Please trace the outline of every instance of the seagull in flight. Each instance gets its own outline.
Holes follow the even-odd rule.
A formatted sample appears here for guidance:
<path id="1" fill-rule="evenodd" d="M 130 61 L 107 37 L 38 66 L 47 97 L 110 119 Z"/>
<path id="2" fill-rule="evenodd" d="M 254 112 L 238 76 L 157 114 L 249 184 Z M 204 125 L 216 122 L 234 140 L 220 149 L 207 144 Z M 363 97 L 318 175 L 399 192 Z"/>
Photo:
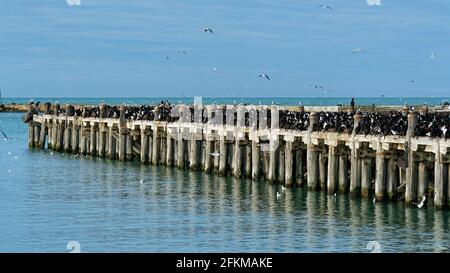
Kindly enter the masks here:
<path id="1" fill-rule="evenodd" d="M 424 206 L 426 199 L 426 195 L 424 195 L 419 203 L 411 203 L 417 206 L 418 208 L 422 208 Z"/>
<path id="2" fill-rule="evenodd" d="M 0 131 L 4 137 L 4 140 L 8 140 L 8 138 L 5 132 L 0 128 Z"/>
<path id="3" fill-rule="evenodd" d="M 185 50 L 179 50 L 178 53 L 180 54 L 187 55 L 187 51 Z"/>
<path id="4" fill-rule="evenodd" d="M 218 152 L 213 152 L 215 153 L 210 153 L 211 156 L 216 157 L 222 156 L 222 154 Z"/>
<path id="5" fill-rule="evenodd" d="M 436 52 L 434 50 L 430 52 L 430 58 L 433 59 L 437 56 Z"/>
<path id="6" fill-rule="evenodd" d="M 213 30 L 211 28 L 207 27 L 208 28 L 204 28 L 204 32 L 211 32 L 209 33 L 214 34 Z"/>
<path id="7" fill-rule="evenodd" d="M 352 51 L 353 54 L 360 53 L 365 53 L 364 49 L 360 48 L 354 48 Z"/>
<path id="8" fill-rule="evenodd" d="M 259 74 L 258 77 L 263 77 L 270 81 L 270 79 L 268 75 L 266 74 Z"/>
<path id="9" fill-rule="evenodd" d="M 310 86 L 316 89 L 320 89 L 323 90 L 324 93 L 328 93 L 331 91 L 325 88 L 321 85 L 314 84 L 310 84 Z"/>
<path id="10" fill-rule="evenodd" d="M 326 9 L 332 10 L 334 9 L 330 6 L 321 4 L 321 5 L 316 6 L 324 9 Z"/>

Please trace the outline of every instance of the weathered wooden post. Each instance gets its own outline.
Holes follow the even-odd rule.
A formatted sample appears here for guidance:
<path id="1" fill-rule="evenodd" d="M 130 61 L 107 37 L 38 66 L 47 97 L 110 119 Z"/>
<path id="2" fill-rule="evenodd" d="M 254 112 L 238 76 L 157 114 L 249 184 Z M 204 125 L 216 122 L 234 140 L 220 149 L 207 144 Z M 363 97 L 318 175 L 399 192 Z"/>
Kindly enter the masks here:
<path id="1" fill-rule="evenodd" d="M 304 182 L 305 180 L 303 166 L 304 168 L 304 164 L 303 155 L 304 153 L 302 149 L 300 148 L 298 148 L 295 152 L 295 180 L 296 186 L 300 187 L 304 185 L 305 184 Z"/>
<path id="2" fill-rule="evenodd" d="M 339 175 L 339 192 L 342 193 L 348 193 L 349 189 L 348 171 L 348 167 L 347 154 L 346 155 L 344 151 L 342 151 L 339 156 L 338 177 Z"/>
<path id="3" fill-rule="evenodd" d="M 109 133 L 108 134 L 108 157 L 111 159 L 115 159 L 116 157 L 116 152 L 117 148 L 116 145 L 117 141 L 114 135 L 115 132 L 113 124 L 112 123 L 108 129 Z"/>
<path id="4" fill-rule="evenodd" d="M 377 201 L 384 201 L 386 194 L 386 185 L 387 171 L 385 150 L 383 148 L 381 142 L 378 142 L 376 154 L 376 166 L 375 187 L 375 197 Z"/>
<path id="5" fill-rule="evenodd" d="M 350 172 L 350 192 L 351 196 L 356 197 L 360 196 L 361 190 L 361 161 L 358 153 L 359 143 L 356 142 L 356 133 L 359 126 L 361 120 L 361 116 L 358 111 L 353 117 L 354 120 L 354 124 L 351 137 L 351 145 L 350 143 L 351 150 L 350 159 L 351 165 Z"/>
<path id="6" fill-rule="evenodd" d="M 144 164 L 148 163 L 148 143 L 149 145 L 148 136 L 149 132 L 145 125 L 141 125 L 140 129 L 141 129 L 140 135 L 141 139 L 140 148 L 140 160 L 142 164 Z"/>
<path id="7" fill-rule="evenodd" d="M 326 150 L 323 148 L 319 153 L 318 162 L 319 160 L 319 187 L 322 191 L 326 191 L 327 189 L 327 171 L 328 173 L 327 166 L 327 159 Z"/>
<path id="8" fill-rule="evenodd" d="M 446 195 L 447 195 L 446 187 L 448 187 L 450 183 L 447 179 L 450 178 L 448 173 L 448 168 L 443 162 L 443 157 L 446 153 L 446 149 L 440 146 L 440 141 L 438 138 L 435 148 L 435 166 L 434 170 L 435 174 L 434 181 L 434 208 L 440 210 L 446 208 L 447 199 Z"/>
<path id="9" fill-rule="evenodd" d="M 256 181 L 257 180 L 259 179 L 260 173 L 260 152 L 259 141 L 259 137 L 255 136 L 252 140 L 252 180 Z"/>
<path id="10" fill-rule="evenodd" d="M 293 143 L 293 139 L 287 139 L 285 145 L 285 183 L 286 187 L 292 187 L 293 181 L 293 154 L 292 149 Z"/>
<path id="11" fill-rule="evenodd" d="M 220 155 L 221 153 L 219 164 L 219 175 L 220 175 L 224 176 L 226 173 L 226 169 L 227 153 L 226 136 L 220 136 Z"/>
<path id="12" fill-rule="evenodd" d="M 361 196 L 365 198 L 369 197 L 370 196 L 370 192 L 372 177 L 372 160 L 369 156 L 368 149 L 368 143 L 362 143 L 362 144 L 364 155 L 361 159 Z"/>
<path id="13" fill-rule="evenodd" d="M 205 159 L 204 170 L 207 174 L 208 173 L 211 171 L 212 166 L 211 153 L 213 152 L 212 150 L 214 143 L 207 136 L 205 146 Z"/>
<path id="14" fill-rule="evenodd" d="M 391 156 L 388 161 L 387 174 L 387 195 L 389 200 L 394 201 L 397 199 L 397 189 L 399 185 L 399 170 L 395 163 L 395 159 Z"/>
<path id="15" fill-rule="evenodd" d="M 134 130 L 132 130 L 128 128 L 128 133 L 126 136 L 126 160 L 128 161 L 132 161 L 133 159 L 133 136 Z"/>
<path id="16" fill-rule="evenodd" d="M 416 155 L 411 147 L 411 139 L 414 135 L 414 131 L 417 123 L 417 113 L 412 112 L 407 115 L 408 119 L 408 127 L 406 137 L 406 144 L 408 157 L 407 178 L 406 182 L 405 201 L 406 205 L 411 205 L 412 203 L 417 201 L 418 173 L 418 169 L 417 162 L 414 157 Z"/>
<path id="17" fill-rule="evenodd" d="M 28 122 L 28 144 L 29 148 L 33 148 L 34 146 L 34 124 L 33 118 L 32 120 Z M 34 103 L 30 102 L 29 105 L 29 112 L 32 113 L 33 113 L 34 109 Z"/>
<path id="18" fill-rule="evenodd" d="M 72 122 L 72 132 L 71 141 L 72 153 L 76 154 L 79 153 L 79 145 L 80 127 L 77 123 L 78 118 L 74 118 L 74 119 Z"/>
<path id="19" fill-rule="evenodd" d="M 423 196 L 428 194 L 428 186 L 429 174 L 426 162 L 423 158 L 422 160 L 418 162 L 418 199 L 420 200 L 422 197 Z"/>
<path id="20" fill-rule="evenodd" d="M 119 122 L 119 160 L 121 161 L 125 161 L 126 159 L 126 137 L 128 129 L 126 126 L 126 124 L 125 105 L 121 105 L 119 109 L 120 113 Z"/>
<path id="21" fill-rule="evenodd" d="M 99 144 L 98 151 L 99 157 L 104 157 L 106 152 L 106 140 L 107 130 L 105 122 L 103 120 L 106 115 L 105 110 L 106 105 L 104 104 L 100 104 L 99 107 L 100 116 L 99 129 L 98 133 L 99 135 L 99 141 L 98 139 Z"/>
<path id="22" fill-rule="evenodd" d="M 339 156 L 338 154 L 337 143 L 329 143 L 328 148 L 328 165 L 327 186 L 327 191 L 329 194 L 333 194 L 337 192 L 338 185 L 338 162 Z"/>
<path id="23" fill-rule="evenodd" d="M 313 131 L 314 126 L 317 122 L 317 118 L 316 113 L 312 112 L 309 117 L 310 122 L 308 130 L 307 153 L 307 180 L 309 190 L 317 190 L 319 187 L 319 182 L 318 161 L 318 156 L 315 145 L 312 142 L 311 138 L 311 134 Z"/>
<path id="24" fill-rule="evenodd" d="M 97 122 L 91 121 L 90 124 L 91 127 L 90 132 L 90 142 L 89 153 L 91 156 L 95 156 L 96 154 L 96 145 L 97 143 L 96 138 L 98 127 L 96 123 Z"/>
<path id="25" fill-rule="evenodd" d="M 245 157 L 244 168 L 244 176 L 247 178 L 251 178 L 252 176 L 252 150 L 251 143 L 247 143 L 244 147 L 245 154 L 244 159 Z"/>

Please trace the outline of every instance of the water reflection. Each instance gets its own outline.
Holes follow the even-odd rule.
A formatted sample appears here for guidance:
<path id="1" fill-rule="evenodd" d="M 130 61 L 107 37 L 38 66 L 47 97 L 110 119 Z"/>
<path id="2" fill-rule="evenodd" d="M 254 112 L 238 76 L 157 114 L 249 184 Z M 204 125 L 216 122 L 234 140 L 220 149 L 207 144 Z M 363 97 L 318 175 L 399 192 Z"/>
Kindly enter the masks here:
<path id="1" fill-rule="evenodd" d="M 223 252 L 368 252 L 366 246 L 369 241 L 379 241 L 382 252 L 449 252 L 449 211 L 435 211 L 431 208 L 407 208 L 401 203 L 374 204 L 371 200 L 355 200 L 343 195 L 332 196 L 322 192 L 312 192 L 298 188 L 282 190 L 280 186 L 263 181 L 254 182 L 244 179 L 237 179 L 161 166 L 144 166 L 137 162 L 120 162 L 103 159 L 83 158 L 37 150 L 26 150 L 26 127 L 18 130 L 13 142 L 0 144 L 0 173 L 6 173 L 9 168 L 14 172 L 0 183 L 0 201 L 3 206 L 0 215 L 1 223 L 6 223 L 0 231 L 0 251 L 48 251 L 65 252 L 67 241 L 76 240 L 82 244 L 82 250 L 92 252 L 115 251 Z M 17 156 L 19 161 L 11 160 L 10 150 Z M 283 193 L 277 200 L 277 192 Z"/>

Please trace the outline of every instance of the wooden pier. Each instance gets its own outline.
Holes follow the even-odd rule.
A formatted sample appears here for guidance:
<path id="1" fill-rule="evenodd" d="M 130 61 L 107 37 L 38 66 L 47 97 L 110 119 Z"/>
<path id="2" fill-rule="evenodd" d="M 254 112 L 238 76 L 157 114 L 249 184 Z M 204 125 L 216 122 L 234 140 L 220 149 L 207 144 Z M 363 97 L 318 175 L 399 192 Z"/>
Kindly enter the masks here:
<path id="1" fill-rule="evenodd" d="M 415 137 L 414 130 L 419 113 L 404 111 L 408 124 L 406 135 L 358 135 L 355 130 L 345 133 L 314 131 L 314 124 L 318 123 L 313 107 L 309 108 L 309 124 L 307 130 L 288 130 L 279 127 L 277 115 L 284 107 L 274 106 L 248 105 L 204 106 L 204 112 L 208 118 L 208 122 L 194 122 L 184 113 L 189 113 L 187 105 L 177 105 L 179 118 L 176 122 L 160 121 L 156 113 L 154 120 L 130 120 L 125 118 L 125 106 L 120 106 L 120 116 L 116 118 L 101 118 L 105 105 L 100 105 L 100 118 L 81 118 L 73 115 L 74 107 L 66 104 L 64 115 L 50 115 L 48 109 L 28 122 L 29 138 L 29 147 L 47 148 L 58 151 L 128 161 L 139 160 L 142 164 L 165 165 L 192 170 L 251 179 L 255 181 L 265 180 L 291 187 L 306 187 L 310 190 L 319 190 L 334 194 L 348 194 L 356 198 L 368 198 L 372 202 L 390 202 L 401 201 L 411 206 L 419 203 L 426 195 L 426 204 L 433 205 L 435 209 L 444 209 L 450 206 L 450 141 L 443 138 Z M 260 121 L 263 116 L 263 110 L 270 109 L 271 119 L 267 126 L 260 122 L 246 122 L 248 116 L 256 113 Z M 213 123 L 214 118 L 228 111 L 236 114 L 236 120 L 222 124 Z M 361 117 L 357 112 L 353 117 L 355 125 L 360 122 Z"/>

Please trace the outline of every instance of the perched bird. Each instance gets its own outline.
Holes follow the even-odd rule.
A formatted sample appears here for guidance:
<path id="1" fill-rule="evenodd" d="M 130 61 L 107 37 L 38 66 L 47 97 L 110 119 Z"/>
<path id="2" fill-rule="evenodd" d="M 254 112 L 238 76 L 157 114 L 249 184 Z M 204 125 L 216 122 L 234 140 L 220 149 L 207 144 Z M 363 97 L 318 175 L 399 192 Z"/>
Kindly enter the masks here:
<path id="1" fill-rule="evenodd" d="M 316 6 L 324 9 L 326 9 L 332 10 L 334 9 L 330 6 L 321 4 L 321 5 Z"/>
<path id="2" fill-rule="evenodd" d="M 266 74 L 259 74 L 258 77 L 263 77 L 270 81 L 270 79 L 268 75 Z"/>
<path id="3" fill-rule="evenodd" d="M 204 32 L 210 32 L 211 34 L 215 34 L 214 33 L 212 29 L 207 27 L 208 28 L 204 28 Z"/>

